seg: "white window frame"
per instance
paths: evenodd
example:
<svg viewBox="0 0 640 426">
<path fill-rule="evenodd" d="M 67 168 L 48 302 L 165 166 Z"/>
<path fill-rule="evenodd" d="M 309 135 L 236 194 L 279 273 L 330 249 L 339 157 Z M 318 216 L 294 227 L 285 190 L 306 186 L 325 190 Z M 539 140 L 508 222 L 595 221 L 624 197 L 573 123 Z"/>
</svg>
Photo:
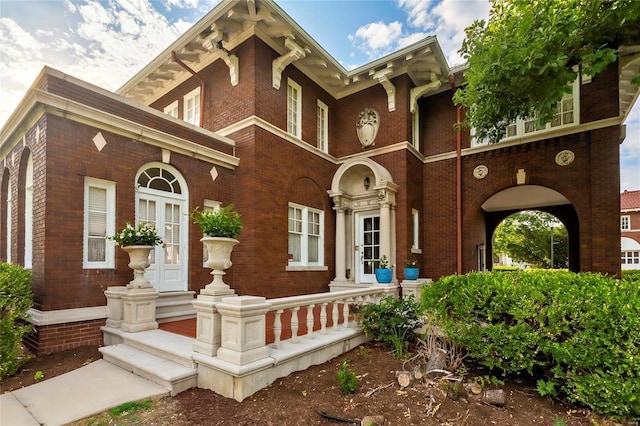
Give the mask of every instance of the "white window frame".
<svg viewBox="0 0 640 426">
<path fill-rule="evenodd" d="M 623 231 L 630 231 L 631 229 L 631 220 L 630 215 L 622 215 L 620 218 L 620 230 Z"/>
<path fill-rule="evenodd" d="M 326 153 L 328 153 L 328 106 L 321 101 L 317 99 L 317 148 Z"/>
<path fill-rule="evenodd" d="M 301 236 L 300 261 L 294 261 L 290 258 L 287 265 L 290 267 L 324 267 L 324 211 L 294 203 L 288 203 L 288 224 L 290 221 L 289 210 L 290 208 L 301 210 L 301 228 L 300 232 L 293 232 Z M 308 243 L 310 234 L 309 233 L 309 217 L 310 213 L 318 214 L 319 227 L 318 238 L 318 258 L 317 262 L 311 262 L 308 260 L 309 256 L 309 248 Z M 288 235 L 292 233 L 289 224 L 288 226 Z"/>
<path fill-rule="evenodd" d="M 196 88 L 190 92 L 185 95 L 183 99 L 183 120 L 192 124 L 199 126 L 200 122 L 200 88 Z M 190 103 L 192 103 L 192 109 L 190 109 Z"/>
<path fill-rule="evenodd" d="M 287 132 L 299 138 L 302 138 L 302 87 L 294 81 L 289 78 L 287 86 Z"/>
<path fill-rule="evenodd" d="M 179 106 L 178 104 L 178 100 L 175 100 L 175 101 L 168 105 L 164 108 L 164 113 L 176 118 L 178 118 L 178 110 Z"/>
<path fill-rule="evenodd" d="M 33 159 L 30 153 L 26 163 L 25 181 L 24 204 L 24 269 L 32 269 L 33 263 L 33 180 L 34 176 L 33 167 Z"/>
<path fill-rule="evenodd" d="M 203 207 L 202 210 L 205 211 L 217 211 L 221 209 L 221 203 L 222 202 L 205 199 L 203 203 Z M 206 267 L 206 263 L 208 259 L 208 253 L 206 248 L 203 242 L 203 266 Z M 203 232 L 203 237 L 207 236 Z"/>
<path fill-rule="evenodd" d="M 534 130 L 526 132 L 526 123 L 536 118 L 523 119 L 519 118 L 507 127 L 505 135 L 499 142 L 507 141 L 521 137 L 553 131 L 558 129 L 574 127 L 580 124 L 580 85 L 578 76 L 571 86 L 571 93 L 565 94 L 558 104 L 561 108 L 566 100 L 572 99 L 573 108 L 572 113 L 572 122 L 564 124 L 562 122 L 562 111 L 555 114 L 555 116 L 561 115 L 561 121 L 559 125 L 554 125 L 550 122 Z M 486 140 L 479 141 L 475 136 L 475 129 L 471 128 L 471 147 L 487 144 Z"/>
<path fill-rule="evenodd" d="M 419 243 L 420 227 L 419 229 L 420 219 L 419 221 L 420 214 L 417 209 L 412 209 L 412 243 L 411 252 L 417 254 L 421 254 L 422 250 L 420 248 Z"/>
<path fill-rule="evenodd" d="M 89 261 L 89 192 L 90 188 L 97 188 L 106 190 L 106 228 L 105 237 L 115 235 L 116 194 L 116 182 L 88 177 L 85 177 L 84 184 L 84 218 L 83 241 L 83 269 L 111 269 L 115 268 L 115 244 L 111 243 L 105 239 L 105 261 Z"/>
</svg>

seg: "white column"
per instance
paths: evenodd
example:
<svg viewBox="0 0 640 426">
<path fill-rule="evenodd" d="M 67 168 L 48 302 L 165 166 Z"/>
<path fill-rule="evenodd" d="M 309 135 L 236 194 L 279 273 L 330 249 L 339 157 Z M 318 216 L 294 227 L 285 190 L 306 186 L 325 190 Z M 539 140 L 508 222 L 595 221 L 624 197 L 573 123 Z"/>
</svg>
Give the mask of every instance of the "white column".
<svg viewBox="0 0 640 426">
<path fill-rule="evenodd" d="M 381 256 L 386 255 L 391 261 L 391 222 L 390 205 L 387 201 L 380 202 L 380 244 Z"/>
<path fill-rule="evenodd" d="M 346 265 L 345 261 L 346 257 L 346 249 L 345 238 L 346 234 L 345 219 L 345 213 L 344 208 L 336 207 L 336 225 L 335 248 L 335 281 L 346 281 Z"/>
</svg>

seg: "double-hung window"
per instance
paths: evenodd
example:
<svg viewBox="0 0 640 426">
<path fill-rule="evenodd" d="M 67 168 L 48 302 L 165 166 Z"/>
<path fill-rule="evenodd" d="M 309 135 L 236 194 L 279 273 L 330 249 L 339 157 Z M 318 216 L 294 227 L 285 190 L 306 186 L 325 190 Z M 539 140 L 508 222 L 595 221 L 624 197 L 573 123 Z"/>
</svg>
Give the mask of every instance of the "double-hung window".
<svg viewBox="0 0 640 426">
<path fill-rule="evenodd" d="M 323 255 L 324 251 L 323 238 L 324 211 L 292 203 L 290 203 L 288 210 L 288 242 L 289 266 L 321 266 L 324 262 Z"/>
<path fill-rule="evenodd" d="M 176 100 L 164 108 L 164 113 L 176 118 L 178 118 L 178 101 Z"/>
<path fill-rule="evenodd" d="M 620 217 L 620 230 L 623 231 L 628 231 L 631 229 L 630 220 L 630 216 L 628 215 L 624 215 Z"/>
<path fill-rule="evenodd" d="M 105 237 L 115 235 L 115 182 L 85 177 L 84 188 L 84 208 L 83 265 L 84 269 L 103 268 L 115 268 L 114 258 L 115 245 L 107 241 Z"/>
<path fill-rule="evenodd" d="M 287 132 L 299 138 L 302 137 L 302 87 L 289 78 L 287 88 Z"/>
<path fill-rule="evenodd" d="M 328 152 L 328 106 L 319 100 L 317 102 L 317 148 L 324 152 Z"/>
<path fill-rule="evenodd" d="M 192 124 L 199 126 L 200 122 L 200 87 L 190 92 L 184 96 L 183 113 L 183 120 Z"/>
</svg>

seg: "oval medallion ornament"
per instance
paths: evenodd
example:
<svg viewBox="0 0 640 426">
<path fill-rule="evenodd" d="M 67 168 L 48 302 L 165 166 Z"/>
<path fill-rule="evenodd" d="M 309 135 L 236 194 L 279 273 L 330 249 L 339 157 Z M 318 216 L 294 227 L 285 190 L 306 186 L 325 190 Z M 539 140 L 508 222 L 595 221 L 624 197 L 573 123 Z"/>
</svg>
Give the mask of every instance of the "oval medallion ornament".
<svg viewBox="0 0 640 426">
<path fill-rule="evenodd" d="M 368 147 L 374 144 L 379 126 L 379 114 L 373 109 L 367 108 L 359 114 L 356 122 L 357 134 L 360 142 L 363 147 Z"/>
<path fill-rule="evenodd" d="M 473 174 L 475 178 L 480 179 L 485 178 L 488 173 L 488 168 L 484 165 L 479 165 L 473 170 Z"/>
<path fill-rule="evenodd" d="M 571 164 L 574 160 L 575 158 L 575 154 L 570 150 L 563 150 L 558 153 L 555 158 L 555 162 L 559 165 L 564 166 Z"/>
</svg>

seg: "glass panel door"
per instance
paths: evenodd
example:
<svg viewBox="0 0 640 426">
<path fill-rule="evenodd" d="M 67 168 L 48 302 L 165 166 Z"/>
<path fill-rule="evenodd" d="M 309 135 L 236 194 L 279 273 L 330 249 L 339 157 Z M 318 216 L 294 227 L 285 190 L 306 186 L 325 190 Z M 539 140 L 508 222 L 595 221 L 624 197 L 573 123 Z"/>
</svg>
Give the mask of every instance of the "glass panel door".
<svg viewBox="0 0 640 426">
<path fill-rule="evenodd" d="M 358 239 L 359 261 L 358 267 L 359 271 L 358 277 L 360 283 L 376 283 L 374 267 L 375 268 L 374 262 L 378 260 L 380 256 L 380 218 L 378 214 L 370 214 L 368 215 L 361 215 L 359 221 Z"/>
</svg>

